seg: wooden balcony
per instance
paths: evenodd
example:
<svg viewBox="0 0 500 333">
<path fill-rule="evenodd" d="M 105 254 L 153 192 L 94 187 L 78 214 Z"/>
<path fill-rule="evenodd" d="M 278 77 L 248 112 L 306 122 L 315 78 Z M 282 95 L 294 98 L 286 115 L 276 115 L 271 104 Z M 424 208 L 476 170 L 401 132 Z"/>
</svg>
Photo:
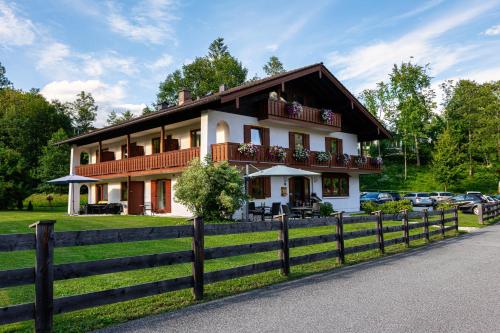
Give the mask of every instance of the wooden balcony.
<svg viewBox="0 0 500 333">
<path fill-rule="evenodd" d="M 138 174 L 142 173 L 146 174 L 155 173 L 150 171 L 165 169 L 172 169 L 187 166 L 189 161 L 200 156 L 200 149 L 198 147 L 186 149 L 178 150 L 157 154 L 133 157 L 128 159 L 109 161 L 100 163 L 76 166 L 75 173 L 82 176 L 95 177 L 113 175 L 126 175 L 131 173 Z"/>
<path fill-rule="evenodd" d="M 287 109 L 287 103 L 271 99 L 268 99 L 262 107 L 260 119 L 262 120 L 266 119 L 299 123 L 303 126 L 306 124 L 312 124 L 314 127 L 319 128 L 318 127 L 332 131 L 340 131 L 341 127 L 341 114 L 337 113 L 333 113 L 332 119 L 326 121 L 322 119 L 321 113 L 321 109 L 305 106 L 303 106 L 303 112 L 297 115 L 290 115 Z"/>
<path fill-rule="evenodd" d="M 359 158 L 359 156 L 351 155 L 332 156 L 330 160 L 325 162 L 318 162 L 316 156 L 319 152 L 315 151 L 311 151 L 309 158 L 305 161 L 296 161 L 293 156 L 293 151 L 287 148 L 286 151 L 286 158 L 282 161 L 270 155 L 269 150 L 270 147 L 263 146 L 259 146 L 258 152 L 253 156 L 248 156 L 239 152 L 238 148 L 240 144 L 235 143 L 212 144 L 212 159 L 215 161 L 229 161 L 230 163 L 243 164 L 263 165 L 267 164 L 271 166 L 281 164 L 297 168 L 301 168 L 315 170 L 321 172 L 337 172 L 360 171 L 364 173 L 381 171 L 381 165 L 375 159 L 369 158 Z"/>
</svg>

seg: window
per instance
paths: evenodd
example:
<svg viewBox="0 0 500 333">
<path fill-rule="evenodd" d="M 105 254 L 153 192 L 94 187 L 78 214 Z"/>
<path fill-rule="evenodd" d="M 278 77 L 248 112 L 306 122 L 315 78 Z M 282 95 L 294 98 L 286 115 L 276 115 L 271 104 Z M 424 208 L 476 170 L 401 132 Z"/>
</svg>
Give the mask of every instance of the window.
<svg viewBox="0 0 500 333">
<path fill-rule="evenodd" d="M 128 183 L 126 182 L 121 182 L 120 202 L 121 201 L 128 201 Z"/>
<path fill-rule="evenodd" d="M 97 184 L 96 187 L 96 199 L 98 203 L 101 202 L 107 202 L 108 200 L 108 184 Z"/>
<path fill-rule="evenodd" d="M 191 147 L 193 148 L 196 147 L 200 147 L 201 145 L 201 131 L 200 129 L 190 130 Z"/>
<path fill-rule="evenodd" d="M 152 154 L 156 154 L 160 153 L 160 138 L 158 137 L 152 139 Z"/>
<path fill-rule="evenodd" d="M 334 196 L 349 196 L 349 176 L 345 174 L 330 174 L 326 173 L 328 174 L 323 174 L 322 178 L 323 186 L 323 196 L 329 197 Z"/>
<path fill-rule="evenodd" d="M 253 178 L 249 180 L 248 187 L 248 192 L 250 197 L 256 199 L 263 199 L 271 196 L 271 188 L 270 177 L 256 177 L 258 178 Z"/>
<path fill-rule="evenodd" d="M 305 144 L 304 135 L 300 133 L 294 133 L 294 143 L 295 141 L 294 149 L 303 148 L 305 147 L 304 142 Z"/>
<path fill-rule="evenodd" d="M 333 155 L 339 155 L 343 154 L 342 144 L 342 140 L 336 138 L 326 137 L 325 140 L 325 151 L 330 153 Z"/>
<path fill-rule="evenodd" d="M 300 148 L 310 149 L 309 144 L 309 136 L 308 134 L 292 132 L 289 132 L 289 145 L 290 149 L 295 149 L 293 150 Z"/>
<path fill-rule="evenodd" d="M 254 127 L 253 126 L 250 130 L 250 143 L 251 143 L 255 145 L 261 145 L 263 144 L 262 135 L 262 128 Z"/>
</svg>

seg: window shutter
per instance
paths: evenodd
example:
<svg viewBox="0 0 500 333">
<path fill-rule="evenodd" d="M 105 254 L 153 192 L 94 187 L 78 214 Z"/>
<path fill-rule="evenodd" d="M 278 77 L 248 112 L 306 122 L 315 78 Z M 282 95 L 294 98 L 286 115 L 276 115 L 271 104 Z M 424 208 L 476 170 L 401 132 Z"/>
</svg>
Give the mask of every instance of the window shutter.
<svg viewBox="0 0 500 333">
<path fill-rule="evenodd" d="M 153 212 L 157 211 L 157 181 L 155 180 L 151 180 L 151 208 Z"/>
<path fill-rule="evenodd" d="M 167 213 L 171 213 L 171 208 L 172 210 L 171 203 L 171 179 L 166 179 L 165 182 L 165 199 L 164 197 L 165 203 L 165 212 Z"/>
<path fill-rule="evenodd" d="M 263 181 L 264 185 L 264 198 L 271 197 L 271 177 L 267 176 L 269 177 L 264 177 Z"/>
<path fill-rule="evenodd" d="M 262 137 L 263 135 L 262 141 L 262 145 L 265 146 L 270 146 L 270 129 L 268 128 L 262 128 Z"/>
<path fill-rule="evenodd" d="M 251 141 L 251 126 L 249 125 L 244 125 L 244 143 L 250 143 Z"/>
<path fill-rule="evenodd" d="M 310 150 L 310 138 L 309 134 L 303 134 L 304 142 L 304 148 Z"/>
<path fill-rule="evenodd" d="M 341 139 L 337 139 L 337 144 L 338 154 L 341 155 L 343 154 L 343 143 Z"/>
<path fill-rule="evenodd" d="M 252 178 L 248 180 L 247 188 L 248 194 L 249 197 L 252 198 L 254 197 L 253 194 L 254 178 Z"/>
<path fill-rule="evenodd" d="M 328 137 L 325 137 L 325 152 L 332 153 L 331 150 L 331 146 L 332 138 Z"/>
<path fill-rule="evenodd" d="M 294 137 L 295 133 L 293 132 L 289 132 L 289 149 L 294 150 L 295 148 L 295 135 Z"/>
</svg>

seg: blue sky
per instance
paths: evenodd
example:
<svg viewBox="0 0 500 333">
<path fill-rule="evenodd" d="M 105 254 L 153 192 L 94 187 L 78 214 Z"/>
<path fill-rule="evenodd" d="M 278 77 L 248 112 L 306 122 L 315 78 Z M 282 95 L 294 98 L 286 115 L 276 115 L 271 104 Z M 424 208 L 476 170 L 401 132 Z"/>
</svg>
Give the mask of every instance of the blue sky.
<svg viewBox="0 0 500 333">
<path fill-rule="evenodd" d="M 448 0 L 401 1 L 220 1 L 168 0 L 122 1 L 66 0 L 12 1 L 0 0 L 0 61 L 6 67 L 8 77 L 17 87 L 26 90 L 36 86 L 49 99 L 72 100 L 78 91 L 91 91 L 100 107 L 98 124 L 102 125 L 108 111 L 129 109 L 136 113 L 155 100 L 159 82 L 170 72 L 199 55 L 204 55 L 210 42 L 218 36 L 224 37 L 231 51 L 249 70 L 249 76 L 263 76 L 262 66 L 272 54 L 278 56 L 288 70 L 321 61 L 356 94 L 386 78 L 393 64 L 411 59 L 421 64 L 430 63 L 435 87 L 445 79 L 471 78 L 481 82 L 500 78 L 500 1 Z"/>
</svg>

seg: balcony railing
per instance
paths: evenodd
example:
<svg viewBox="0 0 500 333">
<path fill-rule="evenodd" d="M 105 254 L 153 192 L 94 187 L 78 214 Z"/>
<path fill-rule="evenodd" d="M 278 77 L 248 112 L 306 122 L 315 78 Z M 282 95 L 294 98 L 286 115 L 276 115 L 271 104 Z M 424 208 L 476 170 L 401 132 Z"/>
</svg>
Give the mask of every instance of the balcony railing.
<svg viewBox="0 0 500 333">
<path fill-rule="evenodd" d="M 77 166 L 75 170 L 76 174 L 89 177 L 96 176 L 101 176 L 117 174 L 125 174 L 131 172 L 137 172 L 149 170 L 173 168 L 187 166 L 189 161 L 200 156 L 200 149 L 198 147 L 186 149 L 178 150 L 157 154 L 143 156 L 139 156 L 126 159 L 104 162 L 100 163 Z"/>
<path fill-rule="evenodd" d="M 284 160 L 280 160 L 269 153 L 270 147 L 260 146 L 256 154 L 251 157 L 238 151 L 239 143 L 223 143 L 212 145 L 212 159 L 215 161 L 226 161 L 239 163 L 243 163 L 281 164 L 293 167 L 304 167 L 318 169 L 325 168 L 325 171 L 335 171 L 331 169 L 348 169 L 368 171 L 373 171 L 377 172 L 381 170 L 381 165 L 378 160 L 367 157 L 363 157 L 352 155 L 332 155 L 328 161 L 317 161 L 318 151 L 311 151 L 308 159 L 304 161 L 298 161 L 293 158 L 293 151 L 285 147 L 286 157 Z"/>
<path fill-rule="evenodd" d="M 268 99 L 264 106 L 264 110 L 262 112 L 262 118 L 270 118 L 289 119 L 311 123 L 326 126 L 333 127 L 339 129 L 341 128 L 341 115 L 338 113 L 333 113 L 331 119 L 327 120 L 323 120 L 321 113 L 321 109 L 305 106 L 303 106 L 303 110 L 300 114 L 294 115 L 289 114 L 287 110 L 287 103 L 271 99 Z"/>
</svg>

